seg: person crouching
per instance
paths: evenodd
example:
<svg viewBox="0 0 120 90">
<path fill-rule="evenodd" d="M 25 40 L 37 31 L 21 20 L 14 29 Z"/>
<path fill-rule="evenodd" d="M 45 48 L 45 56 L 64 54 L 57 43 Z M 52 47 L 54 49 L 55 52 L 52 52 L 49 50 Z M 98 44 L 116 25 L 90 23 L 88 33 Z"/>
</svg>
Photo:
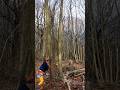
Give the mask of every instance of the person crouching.
<svg viewBox="0 0 120 90">
<path fill-rule="evenodd" d="M 44 86 L 44 80 L 45 82 L 44 77 L 44 75 L 47 70 L 48 72 L 49 64 L 48 66 L 48 62 L 49 61 L 45 60 L 44 61 L 41 66 L 40 66 L 38 71 L 36 72 L 38 73 L 37 77 L 39 78 L 39 82 L 38 85 L 40 86 L 40 90 L 43 90 Z"/>
</svg>

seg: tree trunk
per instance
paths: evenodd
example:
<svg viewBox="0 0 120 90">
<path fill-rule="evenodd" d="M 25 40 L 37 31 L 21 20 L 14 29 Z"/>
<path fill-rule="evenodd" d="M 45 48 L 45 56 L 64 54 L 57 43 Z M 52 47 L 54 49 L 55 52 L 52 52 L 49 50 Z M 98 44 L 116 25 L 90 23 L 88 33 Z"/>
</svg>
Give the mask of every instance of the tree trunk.
<svg viewBox="0 0 120 90">
<path fill-rule="evenodd" d="M 62 18 L 63 16 L 63 0 L 61 0 L 60 7 L 60 12 L 59 21 L 59 25 L 58 38 L 58 59 L 59 65 L 60 77 L 63 77 L 62 73 L 63 75 L 62 70 L 62 51 L 63 39 L 62 40 L 63 34 L 63 22 Z"/>
</svg>

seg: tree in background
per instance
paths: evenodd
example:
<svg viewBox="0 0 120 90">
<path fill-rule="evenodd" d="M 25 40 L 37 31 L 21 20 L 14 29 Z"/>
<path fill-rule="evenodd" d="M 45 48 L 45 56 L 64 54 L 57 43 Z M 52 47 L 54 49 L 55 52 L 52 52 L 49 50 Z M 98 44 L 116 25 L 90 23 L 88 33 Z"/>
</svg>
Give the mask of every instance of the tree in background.
<svg viewBox="0 0 120 90">
<path fill-rule="evenodd" d="M 42 60 L 43 57 L 49 57 L 51 65 L 50 63 L 52 70 L 55 66 L 53 65 L 57 65 L 57 68 L 59 68 L 59 70 L 61 73 L 62 75 L 62 62 L 65 61 L 72 59 L 71 60 L 83 63 L 84 61 L 84 21 L 82 19 L 78 18 L 79 16 L 76 9 L 76 11 L 74 11 L 76 13 L 76 17 L 74 17 L 73 13 L 73 7 L 80 8 L 77 4 L 77 1 L 71 0 L 66 1 L 52 0 L 47 0 L 49 1 L 44 0 L 39 1 L 36 1 L 36 7 L 35 30 L 35 41 L 36 49 L 35 47 L 36 55 L 36 60 Z M 67 11 L 70 13 L 66 15 L 65 15 L 65 11 Z M 68 7 L 65 7 L 65 3 L 67 3 Z"/>
<path fill-rule="evenodd" d="M 63 0 L 61 0 L 60 5 L 60 11 L 59 22 L 58 35 L 58 58 L 59 66 L 60 74 L 61 78 L 63 73 L 62 72 L 62 53 L 63 39 L 63 20 L 62 22 L 63 18 Z"/>
</svg>

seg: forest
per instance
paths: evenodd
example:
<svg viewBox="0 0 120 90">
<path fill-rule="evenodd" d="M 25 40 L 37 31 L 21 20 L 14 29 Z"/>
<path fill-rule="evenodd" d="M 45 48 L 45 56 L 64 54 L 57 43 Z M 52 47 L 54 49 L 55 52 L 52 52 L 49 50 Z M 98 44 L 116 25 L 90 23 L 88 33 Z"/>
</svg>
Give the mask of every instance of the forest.
<svg viewBox="0 0 120 90">
<path fill-rule="evenodd" d="M 120 0 L 0 0 L 0 90 L 24 90 L 20 88 L 26 87 L 29 90 L 41 90 L 41 88 L 44 90 L 120 90 L 120 60 L 119 62 L 120 54 L 120 18 Z M 42 81 L 42 87 L 40 82 L 40 81 Z M 46 71 L 44 74 L 44 70 Z"/>
<path fill-rule="evenodd" d="M 47 75 L 46 74 L 46 79 L 45 90 L 55 90 L 74 90 L 82 88 L 81 89 L 83 90 L 84 86 L 84 81 L 85 67 L 84 69 L 85 63 L 84 57 L 85 53 L 84 51 L 85 45 L 85 1 L 83 0 L 36 0 L 35 5 L 35 60 L 36 70 L 38 70 L 43 61 L 43 59 L 47 57 L 49 61 L 49 64 L 50 68 Z M 37 90 L 38 90 L 39 86 L 37 85 L 36 86 Z M 37 79 L 36 82 L 37 83 Z"/>
</svg>

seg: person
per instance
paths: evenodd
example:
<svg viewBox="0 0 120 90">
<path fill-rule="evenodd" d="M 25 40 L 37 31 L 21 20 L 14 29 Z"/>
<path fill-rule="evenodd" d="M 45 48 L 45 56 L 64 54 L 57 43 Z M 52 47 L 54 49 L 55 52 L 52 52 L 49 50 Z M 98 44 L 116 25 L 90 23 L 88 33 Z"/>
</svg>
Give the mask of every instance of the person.
<svg viewBox="0 0 120 90">
<path fill-rule="evenodd" d="M 43 90 L 44 84 L 44 75 L 47 70 L 48 72 L 49 64 L 48 66 L 48 61 L 49 60 L 45 59 L 42 64 L 39 68 L 39 70 L 37 72 L 37 77 L 39 78 L 39 82 L 38 85 L 40 86 L 40 90 Z"/>
</svg>

